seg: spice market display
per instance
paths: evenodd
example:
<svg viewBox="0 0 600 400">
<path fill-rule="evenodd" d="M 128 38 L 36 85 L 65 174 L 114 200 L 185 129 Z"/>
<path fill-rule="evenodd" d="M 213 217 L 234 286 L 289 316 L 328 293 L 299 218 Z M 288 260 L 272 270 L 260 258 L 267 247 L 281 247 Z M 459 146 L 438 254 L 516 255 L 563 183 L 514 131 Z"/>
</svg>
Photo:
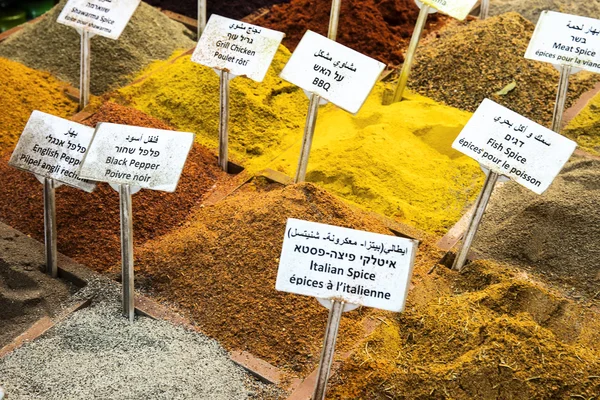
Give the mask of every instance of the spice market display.
<svg viewBox="0 0 600 400">
<path fill-rule="evenodd" d="M 481 13 L 482 0 L 446 0 L 473 10 L 463 22 L 437 11 L 429 15 L 412 60 L 408 45 L 425 12 L 412 0 L 199 0 L 106 2 L 102 0 L 3 1 L 0 9 L 0 400 L 31 399 L 296 399 L 596 399 L 600 394 L 600 79 L 600 7 L 598 3 L 564 0 L 489 0 L 489 17 Z M 524 57 L 531 42 L 544 40 L 534 34 L 540 15 L 547 10 L 566 14 L 563 38 L 549 47 L 559 54 L 573 52 L 586 60 L 567 77 L 569 61 L 554 65 Z M 268 72 L 262 82 L 234 77 L 225 83 L 221 72 L 191 61 L 196 46 L 207 56 L 246 66 L 251 61 L 268 60 Z M 492 160 L 504 156 L 526 174 L 553 182 L 539 195 L 518 178 L 504 179 L 502 161 L 493 167 L 468 152 Z M 172 192 L 141 189 L 131 179 L 143 167 L 149 179 L 164 179 L 186 161 Z M 206 7 L 206 14 L 232 18 L 197 43 L 198 11 Z M 371 90 L 355 115 L 337 106 L 336 90 L 360 93 Z M 105 176 L 90 194 L 51 174 L 67 167 L 80 172 L 69 177 L 85 182 Z M 259 45 L 266 35 L 265 27 L 286 34 L 274 57 Z M 308 49 L 304 69 L 283 72 L 296 48 Z M 89 54 L 83 37 L 93 30 L 108 33 L 122 22 L 126 28 L 117 40 L 92 34 Z M 400 101 L 390 101 L 408 60 L 412 70 Z M 228 168 L 219 163 L 223 133 L 228 143 Z M 326 99 L 285 79 L 311 82 Z M 539 160 L 557 167 L 558 175 L 535 169 Z M 124 5 L 136 10 L 130 20 L 113 13 Z M 115 128 L 117 143 L 102 142 L 101 133 Z M 185 132 L 189 153 L 171 139 Z M 63 10 L 78 29 L 56 22 Z M 381 66 L 370 79 L 364 61 Z M 61 118 L 36 120 L 34 110 Z M 78 135 L 96 133 L 87 146 Z M 89 84 L 91 95 L 88 103 L 80 90 Z M 308 156 L 306 175 L 297 173 Z M 532 157 L 530 142 L 541 149 Z M 337 54 L 340 44 L 353 50 Z M 436 0 L 424 1 L 435 11 Z"/>
</svg>

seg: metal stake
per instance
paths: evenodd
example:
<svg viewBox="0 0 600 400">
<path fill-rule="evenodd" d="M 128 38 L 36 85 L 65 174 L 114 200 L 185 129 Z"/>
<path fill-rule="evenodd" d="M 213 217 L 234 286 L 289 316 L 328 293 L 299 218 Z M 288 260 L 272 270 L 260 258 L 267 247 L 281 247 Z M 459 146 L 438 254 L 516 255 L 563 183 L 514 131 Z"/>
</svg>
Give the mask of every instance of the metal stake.
<svg viewBox="0 0 600 400">
<path fill-rule="evenodd" d="M 80 90 L 79 109 L 80 111 L 88 105 L 90 96 L 90 81 L 91 59 L 91 36 L 90 31 L 82 30 L 80 40 L 81 51 L 80 70 Z"/>
<path fill-rule="evenodd" d="M 569 84 L 569 79 L 571 72 L 572 66 L 562 65 L 560 72 L 560 76 L 554 111 L 553 116 L 552 126 L 552 130 L 557 133 L 560 133 L 565 105 L 566 102 Z"/>
<path fill-rule="evenodd" d="M 338 331 L 344 307 L 344 302 L 333 300 L 331 309 L 330 311 L 325 334 L 324 343 L 319 366 L 315 389 L 311 400 L 324 400 L 327 388 L 327 384 L 329 377 L 334 355 Z"/>
<path fill-rule="evenodd" d="M 219 70 L 220 80 L 220 111 L 219 134 L 219 158 L 218 162 L 222 170 L 226 172 L 228 171 L 228 131 L 229 109 L 229 71 Z"/>
<path fill-rule="evenodd" d="M 341 6 L 341 0 L 332 0 L 332 4 L 328 32 L 328 38 L 331 40 L 336 41 L 339 22 L 339 17 Z"/>
<path fill-rule="evenodd" d="M 464 267 L 470 247 L 476 234 L 488 203 L 497 181 L 499 177 L 497 173 L 490 171 L 487 177 L 481 192 L 477 199 L 474 212 L 469 223 L 468 229 L 465 235 L 461 249 L 459 251 L 453 264 L 452 269 L 460 272 Z"/>
<path fill-rule="evenodd" d="M 480 11 L 480 19 L 483 20 L 487 19 L 489 15 L 490 0 L 481 0 Z"/>
<path fill-rule="evenodd" d="M 406 87 L 410 73 L 415 54 L 426 23 L 430 8 L 428 5 L 423 5 L 420 11 L 407 52 L 402 68 L 397 86 L 393 98 L 393 102 L 398 102 L 402 100 L 404 91 Z"/>
<path fill-rule="evenodd" d="M 122 285 L 123 315 L 133 322 L 135 309 L 134 296 L 134 270 L 133 247 L 132 205 L 132 199 L 131 188 L 129 184 L 119 184 L 120 206 L 121 238 L 122 272 Z"/>
<path fill-rule="evenodd" d="M 302 145 L 298 166 L 294 182 L 299 183 L 304 181 L 306 176 L 308 161 L 314 135 L 318 113 L 318 109 L 320 100 L 320 96 L 311 92 L 309 100 L 309 105 Z"/>
<path fill-rule="evenodd" d="M 51 277 L 56 278 L 58 274 L 57 259 L 57 238 L 56 215 L 55 190 L 55 181 L 50 178 L 44 178 L 44 216 L 45 238 L 45 249 L 46 271 Z"/>
<path fill-rule="evenodd" d="M 197 22 L 198 26 L 197 29 L 197 34 L 198 40 L 199 40 L 202 34 L 202 33 L 206 26 L 207 20 L 207 1 L 205 0 L 198 0 L 198 13 Z"/>
</svg>

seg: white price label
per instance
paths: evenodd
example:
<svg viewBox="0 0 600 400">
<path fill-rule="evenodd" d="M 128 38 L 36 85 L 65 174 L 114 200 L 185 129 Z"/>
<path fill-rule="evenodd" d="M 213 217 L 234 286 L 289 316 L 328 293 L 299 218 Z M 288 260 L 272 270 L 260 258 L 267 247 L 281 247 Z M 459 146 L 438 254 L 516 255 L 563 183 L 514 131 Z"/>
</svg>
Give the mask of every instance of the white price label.
<svg viewBox="0 0 600 400">
<path fill-rule="evenodd" d="M 284 79 L 309 92 L 315 93 L 341 108 L 354 114 L 358 112 L 377 81 L 386 64 L 377 61 L 316 33 L 308 30 L 303 37 L 280 75 Z"/>
<path fill-rule="evenodd" d="M 175 191 L 188 154 L 193 143 L 194 133 L 180 132 L 106 123 L 102 123 L 97 126 L 92 142 L 81 167 L 80 175 L 86 178 L 114 184 L 129 184 L 143 188 L 171 192 Z"/>
<path fill-rule="evenodd" d="M 226 70 L 237 76 L 245 76 L 258 82 L 262 82 L 281 42 L 285 35 L 283 33 L 254 25 L 223 17 L 213 14 L 209 20 L 192 56 L 192 61 L 215 69 Z"/>
<path fill-rule="evenodd" d="M 403 310 L 412 273 L 417 246 L 417 241 L 323 224 L 288 218 L 276 282 L 276 290 L 332 300 L 339 300 L 349 303 L 398 312 Z"/>
<path fill-rule="evenodd" d="M 50 178 L 91 193 L 95 187 L 95 183 L 81 178 L 78 174 L 78 170 L 93 136 L 94 129 L 65 119 L 38 111 L 34 111 L 30 117 L 9 162 L 11 166 L 33 173 L 42 177 Z"/>
<path fill-rule="evenodd" d="M 59 16 L 57 22 L 80 30 L 84 30 L 115 40 L 119 38 L 139 4 L 141 0 L 69 0 Z"/>
<path fill-rule="evenodd" d="M 569 159 L 576 148 L 576 143 L 492 101 L 485 99 L 454 142 L 452 147 L 477 161 L 487 168 L 501 175 L 506 176 L 536 193 L 541 194 L 547 189 Z"/>
<path fill-rule="evenodd" d="M 596 73 L 600 73 L 600 20 L 549 11 L 544 11 L 541 15 L 525 55 L 529 59 L 561 65 L 566 65 L 587 70 Z"/>
<path fill-rule="evenodd" d="M 459 20 L 464 20 L 475 6 L 479 0 L 420 0 L 421 2 L 434 8 L 441 12 Z"/>
</svg>

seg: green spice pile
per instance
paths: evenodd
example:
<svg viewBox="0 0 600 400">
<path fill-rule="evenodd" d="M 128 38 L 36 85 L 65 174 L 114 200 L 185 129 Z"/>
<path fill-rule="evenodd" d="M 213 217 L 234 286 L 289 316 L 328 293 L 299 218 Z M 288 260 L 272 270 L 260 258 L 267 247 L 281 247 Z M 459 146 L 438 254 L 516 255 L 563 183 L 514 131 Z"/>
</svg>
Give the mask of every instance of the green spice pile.
<svg viewBox="0 0 600 400">
<path fill-rule="evenodd" d="M 480 252 L 499 260 L 531 267 L 545 277 L 566 286 L 567 289 L 575 288 L 579 292 L 596 295 L 600 289 L 600 276 L 598 265 L 600 258 L 600 215 L 597 210 L 600 203 L 600 161 L 591 159 L 578 159 L 569 163 L 547 191 L 540 196 L 512 182 L 505 185 L 496 192 L 490 203 L 474 245 Z"/>
<path fill-rule="evenodd" d="M 179 23 L 173 21 L 157 10 L 142 2 L 134 14 L 118 41 L 98 36 L 91 38 L 91 93 L 102 94 L 110 89 L 130 83 L 134 75 L 155 60 L 168 58 L 176 49 L 187 49 L 194 46 L 194 42 L 187 36 L 192 34 Z M 70 82 L 74 87 L 79 87 L 80 65 L 80 36 L 75 29 L 56 23 L 57 19 L 67 0 L 63 0 L 36 23 L 27 25 L 21 30 L 0 44 L 0 56 L 15 60 L 35 69 L 48 71 L 65 81 Z"/>
<path fill-rule="evenodd" d="M 542 11 L 548 10 L 598 19 L 600 16 L 600 3 L 596 0 L 589 1 L 577 0 L 492 0 L 490 3 L 490 15 L 497 15 L 512 11 L 517 12 L 532 22 L 536 23 Z"/>
<path fill-rule="evenodd" d="M 458 23 L 448 26 L 439 33 L 439 39 L 429 41 L 419 48 L 409 83 L 410 88 L 424 95 L 451 106 L 474 112 L 484 98 L 489 98 L 545 126 L 550 126 L 559 78 L 559 73 L 552 65 L 525 59 L 524 55 L 534 29 L 534 25 L 516 13 L 507 13 L 487 20 Z M 599 77 L 587 72 L 581 72 L 571 77 L 567 104 L 567 108 L 584 92 L 592 87 Z"/>
<path fill-rule="evenodd" d="M 577 141 L 580 147 L 593 154 L 600 155 L 600 94 L 598 94 L 590 100 L 586 106 L 574 119 L 570 121 L 566 128 L 561 132 L 566 136 Z"/>
</svg>

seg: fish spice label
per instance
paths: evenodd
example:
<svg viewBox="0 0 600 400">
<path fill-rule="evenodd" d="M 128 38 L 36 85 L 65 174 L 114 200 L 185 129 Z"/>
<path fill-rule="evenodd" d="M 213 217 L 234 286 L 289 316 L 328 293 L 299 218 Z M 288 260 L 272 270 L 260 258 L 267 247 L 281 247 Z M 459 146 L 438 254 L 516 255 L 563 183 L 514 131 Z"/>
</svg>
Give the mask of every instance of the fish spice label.
<svg viewBox="0 0 600 400">
<path fill-rule="evenodd" d="M 492 101 L 485 99 L 454 142 L 452 147 L 477 161 L 488 169 L 513 180 L 538 194 L 542 194 L 549 186 L 569 159 L 576 148 L 576 143 Z"/>
</svg>

